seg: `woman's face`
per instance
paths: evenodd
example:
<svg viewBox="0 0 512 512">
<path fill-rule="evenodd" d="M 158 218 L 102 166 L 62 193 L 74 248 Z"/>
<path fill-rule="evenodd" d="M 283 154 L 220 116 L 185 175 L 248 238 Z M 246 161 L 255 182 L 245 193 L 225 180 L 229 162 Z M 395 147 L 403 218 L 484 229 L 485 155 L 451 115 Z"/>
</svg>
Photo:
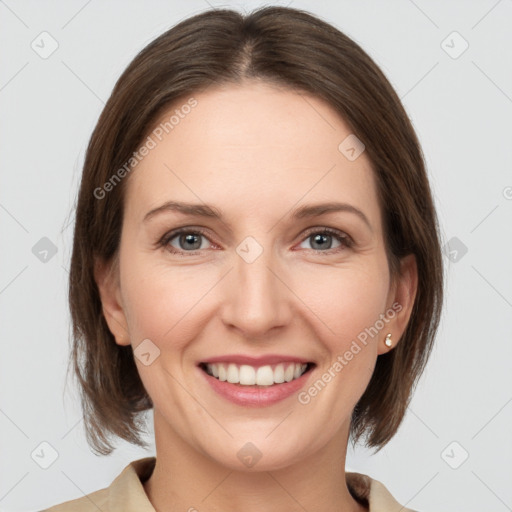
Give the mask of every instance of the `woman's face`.
<svg viewBox="0 0 512 512">
<path fill-rule="evenodd" d="M 404 330 L 414 294 L 414 273 L 405 272 L 401 281 L 390 282 L 375 181 L 367 154 L 355 144 L 349 128 L 327 104 L 314 96 L 302 95 L 255 81 L 242 86 L 230 85 L 193 96 L 197 102 L 193 108 L 181 108 L 189 98 L 176 105 L 161 119 L 162 123 L 177 115 L 170 129 L 153 132 L 148 153 L 131 172 L 127 184 L 119 263 L 119 287 L 101 287 L 106 318 L 118 344 L 132 344 L 141 379 L 154 404 L 157 435 L 177 439 L 224 466 L 235 468 L 277 469 L 346 443 L 352 410 L 369 383 L 378 355 L 388 350 L 383 341 L 388 331 L 396 342 Z M 161 207 L 170 202 L 197 206 L 193 212 Z M 208 375 L 203 364 L 216 362 L 209 370 L 221 378 Z M 249 385 L 256 379 L 266 387 Z"/>
</svg>

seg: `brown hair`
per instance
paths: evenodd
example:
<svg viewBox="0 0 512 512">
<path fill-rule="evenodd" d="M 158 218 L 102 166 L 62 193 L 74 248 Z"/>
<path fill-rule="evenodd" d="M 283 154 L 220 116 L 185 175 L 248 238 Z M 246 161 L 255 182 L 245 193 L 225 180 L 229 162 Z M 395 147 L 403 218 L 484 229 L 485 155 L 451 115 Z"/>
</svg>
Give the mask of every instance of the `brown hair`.
<svg viewBox="0 0 512 512">
<path fill-rule="evenodd" d="M 371 381 L 353 411 L 350 433 L 354 442 L 366 433 L 366 445 L 379 449 L 393 437 L 402 421 L 414 388 L 427 362 L 440 318 L 443 294 L 443 273 L 438 224 L 420 145 L 410 121 L 396 93 L 380 69 L 358 44 L 331 25 L 302 10 L 271 6 L 258 9 L 245 16 L 233 10 L 211 10 L 184 20 L 147 45 L 133 60 L 118 80 L 102 112 L 88 145 L 78 197 L 69 282 L 69 296 L 73 344 L 70 358 L 79 386 L 88 442 L 97 453 L 109 454 L 113 448 L 108 436 L 113 435 L 140 446 L 148 446 L 140 437 L 143 427 L 139 414 L 153 406 L 138 374 L 131 346 L 118 346 L 106 323 L 94 274 L 95 260 L 115 263 L 118 253 L 123 215 L 123 193 L 128 177 L 121 180 L 99 200 L 96 192 L 131 158 L 159 117 L 177 100 L 217 84 L 241 83 L 249 79 L 257 79 L 312 94 L 324 100 L 336 111 L 364 144 L 375 173 L 391 275 L 396 277 L 401 256 L 415 254 L 418 271 L 418 288 L 410 320 L 400 342 L 393 350 L 378 357 Z"/>
</svg>

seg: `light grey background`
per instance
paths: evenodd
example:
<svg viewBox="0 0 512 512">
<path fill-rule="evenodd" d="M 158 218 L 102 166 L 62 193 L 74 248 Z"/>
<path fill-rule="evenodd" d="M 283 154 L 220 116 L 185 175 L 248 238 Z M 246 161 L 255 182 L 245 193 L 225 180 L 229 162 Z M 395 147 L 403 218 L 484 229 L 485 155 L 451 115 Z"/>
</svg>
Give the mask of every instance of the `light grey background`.
<svg viewBox="0 0 512 512">
<path fill-rule="evenodd" d="M 288 1 L 275 3 L 306 9 L 323 17 L 357 41 L 379 64 L 401 97 L 421 140 L 431 178 L 445 243 L 450 242 L 451 257 L 447 256 L 447 300 L 437 345 L 398 435 L 375 457 L 361 448 L 349 453 L 347 467 L 382 481 L 401 504 L 423 512 L 512 510 L 512 330 L 511 326 L 512 300 L 512 142 L 512 0 L 451 1 Z M 73 221 L 72 210 L 88 138 L 119 74 L 143 46 L 185 17 L 211 8 L 205 1 L 24 1 L 0 0 L 0 40 L 2 55 L 0 74 L 0 235 L 1 239 L 0 290 L 0 511 L 34 511 L 106 487 L 131 460 L 153 454 L 121 442 L 111 457 L 96 457 L 86 444 L 75 390 L 64 391 L 69 321 L 66 294 Z M 56 254 L 43 263 L 31 250 L 45 236 L 58 248 Z M 30 454 L 52 452 L 42 441 L 50 444 L 59 456 L 48 469 L 43 469 Z M 211 6 L 250 10 L 264 2 L 210 2 Z M 31 48 L 32 41 L 40 53 L 51 49 L 52 37 L 59 45 L 46 59 Z M 465 40 L 470 46 L 460 56 Z"/>
</svg>

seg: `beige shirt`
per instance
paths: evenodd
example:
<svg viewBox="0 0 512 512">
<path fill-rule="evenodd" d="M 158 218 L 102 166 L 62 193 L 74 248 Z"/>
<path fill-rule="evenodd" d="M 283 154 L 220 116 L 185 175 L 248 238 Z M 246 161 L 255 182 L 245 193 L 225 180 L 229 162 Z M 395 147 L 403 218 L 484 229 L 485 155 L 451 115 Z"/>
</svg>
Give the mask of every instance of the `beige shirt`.
<svg viewBox="0 0 512 512">
<path fill-rule="evenodd" d="M 146 494 L 142 483 L 149 478 L 154 468 L 156 461 L 156 457 L 147 457 L 132 462 L 116 477 L 109 487 L 94 492 L 80 498 L 65 502 L 47 509 L 41 512 L 100 512 L 156 512 Z M 415 512 L 410 509 L 402 507 L 392 496 L 383 484 L 363 474 L 351 472 L 346 472 L 347 485 L 352 495 L 362 504 L 368 507 L 370 512 Z"/>
</svg>

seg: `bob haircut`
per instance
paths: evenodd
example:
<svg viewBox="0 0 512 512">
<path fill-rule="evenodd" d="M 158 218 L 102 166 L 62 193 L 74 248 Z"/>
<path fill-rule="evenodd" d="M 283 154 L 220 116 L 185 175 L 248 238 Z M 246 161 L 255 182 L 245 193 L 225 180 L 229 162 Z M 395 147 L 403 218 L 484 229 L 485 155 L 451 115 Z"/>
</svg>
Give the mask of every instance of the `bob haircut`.
<svg viewBox="0 0 512 512">
<path fill-rule="evenodd" d="M 72 322 L 72 344 L 68 372 L 72 362 L 80 393 L 87 441 L 97 454 L 108 455 L 114 448 L 109 438 L 113 435 L 143 447 L 149 446 L 139 436 L 145 430 L 139 414 L 154 406 L 138 374 L 131 346 L 118 346 L 104 318 L 94 271 L 97 260 L 110 265 L 110 271 L 117 271 L 117 261 L 123 217 L 124 191 L 129 175 L 120 179 L 122 166 L 130 161 L 159 118 L 179 101 L 217 85 L 242 84 L 250 80 L 260 80 L 294 92 L 312 94 L 328 103 L 364 144 L 376 181 L 391 279 L 399 275 L 401 257 L 412 254 L 416 257 L 418 273 L 417 293 L 409 322 L 398 345 L 388 353 L 380 355 L 368 386 L 353 411 L 350 432 L 354 445 L 363 435 L 367 446 L 379 450 L 394 436 L 402 421 L 413 391 L 429 357 L 440 320 L 443 298 L 443 272 L 438 223 L 419 141 L 398 96 L 379 67 L 360 46 L 333 26 L 306 11 L 269 5 L 245 15 L 230 9 L 210 10 L 186 19 L 158 37 L 139 52 L 119 78 L 99 118 L 88 145 L 76 204 L 75 225 L 69 280 L 69 303 Z"/>
</svg>

